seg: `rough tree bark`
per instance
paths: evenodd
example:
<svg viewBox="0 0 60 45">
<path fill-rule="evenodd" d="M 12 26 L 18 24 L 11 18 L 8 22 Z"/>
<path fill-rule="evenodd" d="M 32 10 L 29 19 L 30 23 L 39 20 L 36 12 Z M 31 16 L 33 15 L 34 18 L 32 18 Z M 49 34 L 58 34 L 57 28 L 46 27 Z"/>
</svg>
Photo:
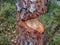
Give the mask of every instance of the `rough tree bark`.
<svg viewBox="0 0 60 45">
<path fill-rule="evenodd" d="M 44 28 L 43 24 L 42 24 L 38 21 L 38 17 L 44 13 L 46 12 L 47 6 L 47 0 L 16 0 L 16 5 L 17 9 L 16 16 L 16 27 L 18 34 L 16 37 L 17 38 L 12 39 L 16 42 L 11 45 L 44 45 L 42 44 L 46 45 L 44 44 L 45 38 Z"/>
</svg>

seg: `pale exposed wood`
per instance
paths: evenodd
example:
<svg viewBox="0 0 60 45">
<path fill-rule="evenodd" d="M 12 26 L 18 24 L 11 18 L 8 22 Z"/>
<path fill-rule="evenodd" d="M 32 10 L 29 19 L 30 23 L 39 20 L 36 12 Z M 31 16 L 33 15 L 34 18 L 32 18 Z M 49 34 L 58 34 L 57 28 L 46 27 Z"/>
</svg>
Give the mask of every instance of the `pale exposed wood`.
<svg viewBox="0 0 60 45">
<path fill-rule="evenodd" d="M 27 26 L 33 29 L 39 31 L 37 32 L 43 33 L 44 31 L 44 25 L 43 27 L 42 23 L 39 22 L 38 19 L 30 19 L 32 20 L 28 20 L 25 22 L 27 25 Z"/>
</svg>

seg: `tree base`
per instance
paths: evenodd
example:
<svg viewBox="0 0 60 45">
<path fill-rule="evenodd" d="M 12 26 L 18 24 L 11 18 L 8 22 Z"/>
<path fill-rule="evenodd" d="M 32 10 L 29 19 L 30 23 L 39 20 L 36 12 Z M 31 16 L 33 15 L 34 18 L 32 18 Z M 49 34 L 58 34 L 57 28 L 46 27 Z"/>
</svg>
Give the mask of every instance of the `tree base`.
<svg viewBox="0 0 60 45">
<path fill-rule="evenodd" d="M 12 39 L 14 40 L 14 43 L 11 45 L 44 45 L 42 44 L 46 45 L 44 43 L 46 39 L 45 36 L 44 32 L 44 28 L 42 24 L 36 19 L 32 19 L 32 20 L 25 21 L 21 21 L 17 22 L 17 25 L 16 25 L 18 33 L 18 37 L 17 35 L 16 38 Z"/>
</svg>

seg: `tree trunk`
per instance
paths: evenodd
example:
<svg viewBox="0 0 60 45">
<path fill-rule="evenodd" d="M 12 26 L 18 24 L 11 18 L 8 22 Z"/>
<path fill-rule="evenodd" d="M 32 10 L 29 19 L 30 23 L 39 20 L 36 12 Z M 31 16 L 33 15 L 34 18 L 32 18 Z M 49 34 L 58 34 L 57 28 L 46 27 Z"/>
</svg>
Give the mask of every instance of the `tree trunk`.
<svg viewBox="0 0 60 45">
<path fill-rule="evenodd" d="M 47 5 L 45 5 L 46 3 L 44 5 L 44 0 L 17 0 L 16 4 L 17 8 L 16 19 L 16 27 L 18 34 L 16 37 L 16 38 L 13 39 L 15 43 L 11 44 L 14 45 L 44 45 L 42 44 L 46 45 L 44 44 L 46 37 L 45 39 L 44 26 L 38 21 L 38 17 L 47 11 L 46 10 L 47 6 L 46 8 Z"/>
</svg>

